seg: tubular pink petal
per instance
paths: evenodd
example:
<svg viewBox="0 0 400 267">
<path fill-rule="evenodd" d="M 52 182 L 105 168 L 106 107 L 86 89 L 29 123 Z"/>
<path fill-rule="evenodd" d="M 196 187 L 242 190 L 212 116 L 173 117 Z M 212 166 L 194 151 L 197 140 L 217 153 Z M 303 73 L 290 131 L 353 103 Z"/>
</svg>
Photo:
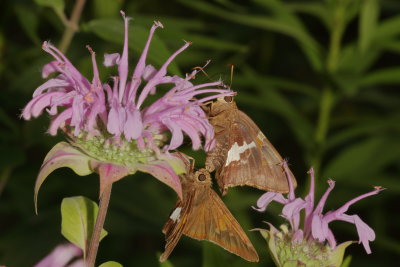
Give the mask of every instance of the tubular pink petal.
<svg viewBox="0 0 400 267">
<path fill-rule="evenodd" d="M 121 132 L 120 133 L 120 129 L 119 125 L 120 125 L 118 112 L 116 108 L 114 107 L 112 107 L 109 112 L 108 117 L 107 130 L 108 132 L 117 136 L 119 136 Z"/>
<path fill-rule="evenodd" d="M 51 61 L 51 62 L 43 66 L 42 71 L 42 77 L 43 79 L 48 78 L 49 75 L 56 72 L 61 72 L 59 71 L 60 69 L 59 64 L 61 64 L 57 61 Z"/>
<path fill-rule="evenodd" d="M 153 78 L 157 71 L 158 70 L 151 65 L 147 65 L 144 70 L 142 76 L 143 79 L 147 81 Z"/>
<path fill-rule="evenodd" d="M 112 67 L 110 66 L 118 65 L 120 61 L 120 55 L 119 53 L 107 54 L 108 53 L 104 54 L 104 58 L 103 65 L 107 67 Z"/>
<path fill-rule="evenodd" d="M 340 208 L 335 211 L 338 213 L 343 213 L 347 211 L 350 206 L 356 202 L 357 202 L 362 199 L 367 197 L 375 195 L 384 190 L 385 190 L 384 188 L 380 187 L 376 187 L 373 191 L 363 194 L 347 202 Z"/>
<path fill-rule="evenodd" d="M 146 59 L 151 42 L 155 31 L 158 27 L 164 28 L 160 21 L 155 21 L 152 27 L 151 27 L 149 35 L 146 43 L 138 62 L 133 74 L 132 79 L 140 78 L 143 74 L 144 69 L 146 64 Z"/>
<path fill-rule="evenodd" d="M 335 185 L 335 182 L 332 180 L 328 180 L 329 187 L 328 188 L 324 194 L 321 198 L 314 210 L 313 214 L 322 214 L 323 210 L 324 207 L 327 199 L 330 193 L 333 189 Z"/>
<path fill-rule="evenodd" d="M 133 103 L 135 103 L 136 97 L 136 93 L 142 76 L 144 76 L 144 72 L 146 67 L 146 59 L 150 45 L 153 36 L 156 29 L 159 27 L 163 28 L 163 25 L 159 22 L 154 22 L 153 26 L 152 26 L 149 34 L 148 39 L 143 50 L 138 62 L 132 76 L 132 83 L 130 84 L 129 91 L 129 99 L 132 99 Z M 146 78 L 143 79 L 147 80 Z"/>
<path fill-rule="evenodd" d="M 72 114 L 72 108 L 69 108 L 65 110 L 52 120 L 49 130 L 48 130 L 51 135 L 55 136 L 57 133 L 58 128 L 67 120 L 71 118 Z"/>
<path fill-rule="evenodd" d="M 63 94 L 65 93 L 59 92 L 54 92 L 50 93 L 47 93 L 36 97 L 31 100 L 24 108 L 22 113 L 22 117 L 26 120 L 29 120 L 32 116 L 35 117 L 39 116 L 42 112 L 44 108 L 50 105 L 53 97 L 58 96 Z"/>
<path fill-rule="evenodd" d="M 190 44 L 191 43 L 186 42 L 184 46 L 183 46 L 179 49 L 172 55 L 171 55 L 154 76 L 146 85 L 143 89 L 140 95 L 137 103 L 137 107 L 140 108 L 143 102 L 149 93 L 152 88 L 158 83 L 159 79 L 160 79 L 166 74 L 168 65 L 172 62 L 175 57 L 187 48 Z"/>
<path fill-rule="evenodd" d="M 257 204 L 257 208 L 253 206 L 253 209 L 258 210 L 256 211 L 262 212 L 266 210 L 269 204 L 273 201 L 283 204 L 287 203 L 288 200 L 284 198 L 284 197 L 281 193 L 271 192 L 266 192 L 258 199 Z"/>
<path fill-rule="evenodd" d="M 122 15 L 124 20 L 124 40 L 123 51 L 118 65 L 119 81 L 119 91 L 118 89 L 119 102 L 122 103 L 123 95 L 124 97 L 124 92 L 126 87 L 126 83 L 128 75 L 128 24 L 129 18 L 125 16 L 124 12 L 121 12 Z"/>
<path fill-rule="evenodd" d="M 38 95 L 42 94 L 43 91 L 50 89 L 55 89 L 60 88 L 67 87 L 71 85 L 70 83 L 62 79 L 55 78 L 47 81 L 40 86 L 34 91 L 33 96 L 34 97 L 38 96 Z"/>
<path fill-rule="evenodd" d="M 181 128 L 170 120 L 165 118 L 164 123 L 170 130 L 172 135 L 170 143 L 168 147 L 169 150 L 175 149 L 180 146 L 183 142 L 183 134 Z"/>
<path fill-rule="evenodd" d="M 134 110 L 129 110 L 127 111 L 127 115 L 126 122 L 124 128 L 124 133 L 125 137 L 129 140 L 133 139 L 137 139 L 141 134 L 143 129 L 143 125 L 141 117 L 141 114 L 139 110 L 133 109 Z"/>
<path fill-rule="evenodd" d="M 32 105 L 31 113 L 33 117 L 38 117 L 42 112 L 45 107 L 52 105 L 52 103 L 53 99 L 61 96 L 65 94 L 61 92 L 53 92 L 51 93 L 47 93 L 42 95 L 38 97 L 33 106 Z"/>
</svg>

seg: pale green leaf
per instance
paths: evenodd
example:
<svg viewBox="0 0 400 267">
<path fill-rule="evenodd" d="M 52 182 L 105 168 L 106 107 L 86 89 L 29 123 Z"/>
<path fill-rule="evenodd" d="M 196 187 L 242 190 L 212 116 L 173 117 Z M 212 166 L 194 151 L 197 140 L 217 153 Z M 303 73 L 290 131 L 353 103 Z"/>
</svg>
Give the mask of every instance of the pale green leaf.
<svg viewBox="0 0 400 267">
<path fill-rule="evenodd" d="M 61 231 L 62 235 L 68 240 L 82 249 L 85 255 L 90 241 L 91 236 L 93 232 L 98 211 L 98 207 L 97 204 L 89 199 L 82 196 L 64 198 L 61 205 L 61 214 L 62 218 Z M 100 236 L 100 240 L 106 236 L 107 232 L 103 229 Z"/>
<path fill-rule="evenodd" d="M 341 266 L 342 267 L 350 267 L 350 265 L 352 257 L 351 255 L 348 255 L 344 260 Z"/>
<path fill-rule="evenodd" d="M 109 261 L 104 263 L 103 263 L 98 267 L 122 267 L 124 266 L 119 263 L 114 261 Z"/>
<path fill-rule="evenodd" d="M 330 261 L 330 265 L 335 266 L 341 266 L 344 256 L 345 251 L 348 246 L 356 242 L 351 241 L 347 241 L 347 242 L 342 243 L 336 247 L 334 251 L 332 253 L 329 259 Z"/>
<path fill-rule="evenodd" d="M 59 168 L 66 167 L 70 168 L 77 174 L 81 176 L 89 175 L 93 172 L 90 166 L 90 158 L 76 148 L 65 142 L 60 142 L 53 147 L 47 154 L 41 167 L 37 178 L 35 184 L 34 195 L 35 209 L 37 213 L 37 198 L 39 190 L 41 186 L 50 173 Z"/>
</svg>

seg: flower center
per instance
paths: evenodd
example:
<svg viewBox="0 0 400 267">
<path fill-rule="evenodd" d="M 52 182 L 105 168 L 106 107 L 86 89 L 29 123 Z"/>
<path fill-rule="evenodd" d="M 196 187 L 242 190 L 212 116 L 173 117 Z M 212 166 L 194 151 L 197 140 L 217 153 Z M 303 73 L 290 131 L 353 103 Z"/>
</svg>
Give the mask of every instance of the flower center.
<svg viewBox="0 0 400 267">
<path fill-rule="evenodd" d="M 156 158 L 156 153 L 154 150 L 147 147 L 141 150 L 138 147 L 136 140 L 127 141 L 123 138 L 115 138 L 111 137 L 107 138 L 103 136 L 94 136 L 88 137 L 84 134 L 81 134 L 73 139 L 73 143 L 82 149 L 84 153 L 100 161 L 107 162 L 112 162 L 121 165 L 127 166 L 138 163 L 146 163 Z M 156 137 L 160 136 L 154 136 L 155 140 L 152 141 L 160 148 L 163 144 L 161 140 Z"/>
</svg>

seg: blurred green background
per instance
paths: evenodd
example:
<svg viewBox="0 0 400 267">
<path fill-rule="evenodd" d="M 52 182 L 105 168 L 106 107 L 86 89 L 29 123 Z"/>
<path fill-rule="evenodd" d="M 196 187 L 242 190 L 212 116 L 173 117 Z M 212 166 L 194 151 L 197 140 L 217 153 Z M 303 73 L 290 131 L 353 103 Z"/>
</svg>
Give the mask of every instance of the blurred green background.
<svg viewBox="0 0 400 267">
<path fill-rule="evenodd" d="M 123 26 L 119 11 L 123 10 L 133 19 L 130 24 L 130 59 L 132 67 L 142 48 L 153 20 L 160 20 L 166 28 L 157 30 L 148 61 L 158 67 L 169 55 L 183 44 L 183 40 L 192 41 L 193 45 L 178 57 L 169 70 L 173 73 L 186 73 L 196 66 L 201 66 L 209 59 L 213 60 L 206 70 L 211 79 L 223 79 L 230 85 L 230 63 L 235 66 L 232 88 L 238 92 L 237 103 L 259 126 L 284 157 L 288 158 L 299 184 L 297 193 L 305 195 L 308 185 L 307 171 L 312 165 L 318 170 L 318 196 L 327 188 L 326 180 L 331 177 L 338 182 L 327 204 L 327 209 L 335 209 L 351 198 L 368 191 L 376 184 L 389 189 L 378 195 L 364 200 L 351 207 L 349 214 L 356 213 L 376 231 L 376 239 L 371 245 L 373 253 L 367 256 L 361 245 L 352 245 L 346 252 L 352 256 L 351 266 L 396 266 L 400 256 L 399 205 L 400 179 L 400 0 L 351 0 L 291 1 L 267 0 L 233 1 L 228 0 L 164 1 L 91 0 L 86 2 L 79 24 L 79 30 L 65 46 L 67 57 L 91 80 L 91 59 L 84 45 L 91 44 L 101 63 L 103 53 L 121 52 Z M 71 16 L 75 0 L 19 0 L 0 2 L 0 215 L 0 265 L 15 266 L 31 266 L 64 240 L 60 233 L 60 203 L 65 196 L 84 195 L 96 201 L 98 190 L 98 176 L 79 177 L 67 168 L 55 171 L 44 184 L 39 197 L 39 216 L 34 215 L 33 200 L 33 186 L 38 170 L 47 151 L 64 137 L 52 137 L 45 133 L 49 123 L 46 115 L 27 122 L 19 118 L 21 110 L 30 98 L 35 88 L 43 82 L 40 72 L 42 66 L 52 58 L 40 49 L 42 41 L 49 40 L 57 46 L 65 36 L 66 28 L 62 21 Z M 98 263 L 113 259 L 127 266 L 159 266 L 157 254 L 164 249 L 164 238 L 161 229 L 177 199 L 173 191 L 147 175 L 137 174 L 117 182 L 114 187 L 105 227 L 110 234 L 101 242 Z M 257 232 L 248 232 L 260 256 L 260 263 L 248 263 L 214 245 L 183 237 L 169 259 L 174 266 L 273 266 L 262 237 Z M 280 206 L 274 205 L 263 215 L 250 209 L 262 192 L 251 188 L 234 188 L 223 199 L 245 230 L 263 226 L 262 220 L 269 221 L 277 226 L 284 221 L 279 216 Z M 355 226 L 335 221 L 331 226 L 339 242 L 357 239 Z M 204 159 L 204 152 L 191 152 L 200 167 Z M 115 70 L 100 68 L 102 78 L 105 82 Z M 209 81 L 203 74 L 195 82 Z"/>
</svg>

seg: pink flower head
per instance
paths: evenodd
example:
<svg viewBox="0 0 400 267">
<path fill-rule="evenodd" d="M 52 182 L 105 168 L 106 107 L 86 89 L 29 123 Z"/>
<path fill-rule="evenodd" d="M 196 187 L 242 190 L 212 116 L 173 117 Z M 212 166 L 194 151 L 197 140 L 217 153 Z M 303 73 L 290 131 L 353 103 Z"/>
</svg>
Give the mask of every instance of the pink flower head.
<svg viewBox="0 0 400 267">
<path fill-rule="evenodd" d="M 221 81 L 211 82 L 198 85 L 194 85 L 189 81 L 196 76 L 197 70 L 184 78 L 167 75 L 167 68 L 174 59 L 190 45 L 189 41 L 170 56 L 164 64 L 158 70 L 145 62 L 155 29 L 164 27 L 160 22 L 155 22 L 151 29 L 147 42 L 136 66 L 129 80 L 128 55 L 128 18 L 121 12 L 124 19 L 125 29 L 124 46 L 121 54 L 105 54 L 104 66 L 118 65 L 118 76 L 113 78 L 113 85 L 101 84 L 94 52 L 89 48 L 92 56 L 93 70 L 93 78 L 91 82 L 85 78 L 57 48 L 47 42 L 43 43 L 43 49 L 56 59 L 43 67 L 42 74 L 45 79 L 52 73 L 59 73 L 56 77 L 52 78 L 37 88 L 33 94 L 33 98 L 25 107 L 22 114 L 23 118 L 28 120 L 32 117 L 38 117 L 45 109 L 52 117 L 52 122 L 48 132 L 55 136 L 59 127 L 72 136 L 77 136 L 81 133 L 91 136 L 111 136 L 116 140 L 122 139 L 129 142 L 134 140 L 141 151 L 145 148 L 155 149 L 160 145 L 155 140 L 167 131 L 171 132 L 171 140 L 164 149 L 171 150 L 177 148 L 183 143 L 183 134 L 188 135 L 192 142 L 193 149 L 200 149 L 202 136 L 205 140 L 205 147 L 211 150 L 214 133 L 205 113 L 200 106 L 203 102 L 227 95 L 233 95 L 232 91 L 225 89 Z M 171 89 L 163 96 L 147 107 L 143 107 L 144 102 L 149 94 L 155 94 L 157 86 L 162 84 L 171 84 Z"/>
<path fill-rule="evenodd" d="M 95 53 L 88 47 L 92 59 L 93 77 L 91 81 L 85 78 L 57 48 L 47 42 L 43 43 L 43 49 L 56 59 L 42 68 L 42 74 L 45 79 L 51 74 L 56 75 L 34 90 L 33 98 L 25 107 L 21 116 L 27 120 L 40 115 L 45 111 L 51 116 L 52 120 L 49 130 L 50 135 L 56 135 L 58 128 L 62 129 L 69 137 L 69 143 L 61 142 L 52 149 L 45 159 L 36 182 L 35 191 L 35 199 L 42 183 L 53 170 L 62 167 L 69 167 L 79 175 L 87 175 L 95 171 L 100 174 L 100 195 L 107 185 L 137 171 L 147 172 L 172 188 L 182 197 L 182 190 L 178 174 L 185 171 L 184 165 L 179 156 L 169 152 L 183 145 L 184 135 L 190 138 L 193 149 L 200 149 L 203 144 L 206 151 L 213 148 L 214 130 L 201 106 L 205 102 L 220 97 L 234 95 L 234 92 L 228 89 L 219 81 L 195 85 L 190 82 L 199 71 L 194 71 L 185 77 L 167 76 L 167 68 L 174 59 L 189 46 L 188 41 L 167 59 L 165 63 L 158 69 L 146 63 L 146 59 L 154 32 L 164 26 L 159 22 L 155 22 L 151 28 L 148 39 L 136 65 L 131 74 L 128 67 L 128 19 L 122 11 L 125 27 L 123 53 L 105 54 L 104 66 L 117 66 L 118 74 L 111 84 L 101 84 Z M 149 95 L 155 94 L 159 85 L 170 85 L 170 89 L 161 97 L 149 105 L 145 101 Z"/>
<path fill-rule="evenodd" d="M 293 185 L 292 186 L 290 174 L 286 161 L 283 164 L 289 183 L 290 191 L 286 199 L 281 193 L 268 192 L 264 193 L 258 200 L 256 210 L 261 211 L 265 211 L 268 205 L 273 201 L 283 204 L 282 216 L 290 222 L 292 233 L 292 238 L 297 240 L 303 238 L 309 241 L 317 240 L 322 243 L 327 241 L 331 248 L 335 250 L 336 244 L 336 240 L 331 230 L 328 226 L 330 222 L 337 220 L 346 221 L 355 225 L 359 236 L 359 243 L 362 243 L 367 253 L 370 254 L 371 250 L 369 246 L 369 242 L 375 240 L 375 232 L 366 223 L 362 221 L 358 215 L 349 215 L 345 213 L 351 205 L 360 200 L 369 196 L 375 195 L 384 189 L 380 187 L 375 187 L 373 191 L 366 193 L 351 200 L 346 203 L 339 209 L 323 214 L 323 209 L 328 196 L 333 189 L 335 184 L 334 180 L 328 180 L 328 188 L 316 206 L 314 206 L 314 194 L 315 178 L 313 168 L 309 172 L 311 178 L 310 189 L 305 199 L 295 197 Z M 299 230 L 301 214 L 300 213 L 303 209 L 305 210 L 304 217 L 304 228 Z"/>
<path fill-rule="evenodd" d="M 33 267 L 84 267 L 85 265 L 82 255 L 83 255 L 82 250 L 78 247 L 72 244 L 68 243 L 69 244 L 62 244 L 53 249 L 51 253 L 49 254 Z"/>
</svg>

